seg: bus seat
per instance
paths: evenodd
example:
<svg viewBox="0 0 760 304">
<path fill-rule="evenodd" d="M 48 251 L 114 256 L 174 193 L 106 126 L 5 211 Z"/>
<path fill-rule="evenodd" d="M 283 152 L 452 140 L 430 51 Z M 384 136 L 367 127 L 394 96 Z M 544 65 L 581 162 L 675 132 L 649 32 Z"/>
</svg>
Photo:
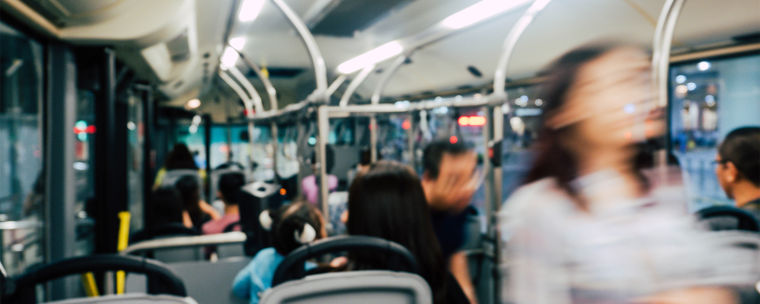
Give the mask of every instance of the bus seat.
<svg viewBox="0 0 760 304">
<path fill-rule="evenodd" d="M 280 303 L 330 303 L 334 304 L 353 303 L 373 304 L 378 303 L 432 303 L 431 291 L 425 280 L 416 274 L 400 272 L 372 270 L 374 271 L 357 271 L 321 274 L 308 276 L 300 280 L 290 281 L 282 284 L 265 292 L 259 303 L 263 304 Z"/>
<path fill-rule="evenodd" d="M 101 272 L 122 270 L 128 273 L 138 273 L 143 274 L 150 280 L 145 285 L 149 294 L 156 295 L 172 295 L 183 301 L 174 303 L 196 303 L 186 298 L 187 294 L 183 281 L 169 268 L 164 264 L 154 260 L 142 258 L 109 254 L 86 256 L 65 259 L 33 268 L 20 276 L 14 279 L 14 288 L 2 297 L 2 303 L 36 303 L 36 286 L 64 277 L 89 272 Z M 71 299 L 69 303 L 93 303 L 90 299 Z M 138 296 L 144 297 L 144 293 Z M 102 302 L 98 300 L 94 302 Z"/>
<path fill-rule="evenodd" d="M 756 219 L 752 213 L 736 207 L 730 206 L 713 206 L 697 210 L 697 216 L 700 222 L 704 224 L 706 228 L 713 231 L 732 230 L 738 230 L 756 232 L 760 232 L 760 222 Z"/>
<path fill-rule="evenodd" d="M 241 232 L 230 232 L 221 234 L 159 238 L 141 242 L 131 245 L 120 253 L 123 255 L 133 255 L 152 256 L 156 259 L 168 263 L 186 261 L 195 261 L 205 259 L 205 247 L 210 246 L 236 246 L 241 247 L 246 240 L 246 235 Z"/>
<path fill-rule="evenodd" d="M 162 295 L 134 294 L 125 294 L 123 295 L 110 295 L 98 297 L 85 298 L 71 299 L 45 303 L 52 304 L 94 304 L 98 303 L 109 304 L 119 304 L 123 303 L 136 304 L 198 304 L 193 298 Z"/>
<path fill-rule="evenodd" d="M 236 274 L 250 262 L 250 258 L 246 257 L 237 257 L 235 258 L 222 259 L 215 262 L 205 261 L 180 262 L 167 264 L 168 267 L 183 280 L 188 291 L 188 296 L 194 299 L 200 303 L 218 303 L 243 304 L 249 301 L 241 299 L 234 296 L 231 292 L 232 283 Z M 139 292 L 144 291 L 146 287 L 145 276 L 139 275 L 128 275 L 126 284 L 128 292 Z"/>
</svg>

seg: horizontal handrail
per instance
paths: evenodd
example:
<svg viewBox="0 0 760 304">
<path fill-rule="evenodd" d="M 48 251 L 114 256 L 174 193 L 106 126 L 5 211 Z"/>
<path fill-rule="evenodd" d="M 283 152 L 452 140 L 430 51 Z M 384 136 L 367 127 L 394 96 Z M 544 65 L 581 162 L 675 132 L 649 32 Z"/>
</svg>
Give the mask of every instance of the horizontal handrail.
<svg viewBox="0 0 760 304">
<path fill-rule="evenodd" d="M 241 232 L 230 232 L 226 233 L 209 235 L 193 236 L 173 237 L 149 240 L 137 243 L 128 247 L 118 254 L 124 255 L 131 254 L 136 252 L 160 249 L 191 247 L 196 247 L 216 245 L 244 243 L 246 239 L 245 233 Z"/>
</svg>

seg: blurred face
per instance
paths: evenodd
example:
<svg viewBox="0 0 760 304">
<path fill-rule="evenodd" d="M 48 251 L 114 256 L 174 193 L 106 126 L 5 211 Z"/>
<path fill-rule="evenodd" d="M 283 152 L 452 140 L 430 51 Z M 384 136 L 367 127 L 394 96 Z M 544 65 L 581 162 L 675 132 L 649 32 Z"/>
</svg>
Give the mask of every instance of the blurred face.
<svg viewBox="0 0 760 304">
<path fill-rule="evenodd" d="M 462 153 L 464 154 L 454 155 L 446 153 L 442 156 L 438 178 L 434 179 L 423 177 L 423 188 L 430 207 L 436 210 L 457 213 L 461 211 L 468 206 L 479 184 L 480 178 L 476 169 L 477 165 L 477 157 L 474 152 Z"/>
<path fill-rule="evenodd" d="M 715 172 L 716 176 L 721 187 L 730 199 L 734 199 L 733 194 L 733 186 L 736 179 L 738 175 L 738 172 L 733 164 L 733 163 L 724 161 L 721 156 L 717 153 L 715 160 L 716 165 Z"/>
<path fill-rule="evenodd" d="M 574 83 L 568 93 L 567 102 L 549 121 L 558 127 L 575 124 L 573 140 L 581 147 L 588 148 L 620 148 L 641 140 L 661 134 L 664 130 L 664 125 L 655 110 L 654 97 L 650 74 L 650 63 L 646 54 L 636 48 L 619 48 L 609 52 L 581 67 Z"/>
</svg>

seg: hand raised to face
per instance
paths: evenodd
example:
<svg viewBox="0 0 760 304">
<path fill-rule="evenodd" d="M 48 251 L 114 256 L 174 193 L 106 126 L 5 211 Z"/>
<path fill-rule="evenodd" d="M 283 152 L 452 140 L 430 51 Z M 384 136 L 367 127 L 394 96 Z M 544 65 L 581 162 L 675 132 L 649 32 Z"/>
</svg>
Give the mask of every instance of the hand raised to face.
<svg viewBox="0 0 760 304">
<path fill-rule="evenodd" d="M 454 213 L 459 212 L 469 205 L 472 197 L 482 181 L 481 175 L 476 171 L 477 163 L 475 152 L 470 152 L 456 155 L 448 154 L 444 154 L 441 160 L 439 174 L 436 179 L 428 178 L 423 178 L 423 184 L 429 204 L 433 209 L 441 211 L 448 211 Z"/>
</svg>

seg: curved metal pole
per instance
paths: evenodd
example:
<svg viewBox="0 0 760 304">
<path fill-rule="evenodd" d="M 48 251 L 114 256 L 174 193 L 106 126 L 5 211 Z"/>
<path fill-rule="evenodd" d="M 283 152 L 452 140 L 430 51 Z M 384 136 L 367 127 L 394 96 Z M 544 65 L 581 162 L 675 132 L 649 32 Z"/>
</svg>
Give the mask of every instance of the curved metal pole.
<svg viewBox="0 0 760 304">
<path fill-rule="evenodd" d="M 546 5 L 552 0 L 535 0 L 527 10 L 523 14 L 512 28 L 505 40 L 504 45 L 504 50 L 497 64 L 497 67 L 494 78 L 494 91 L 492 96 L 499 98 L 505 101 L 507 97 L 505 89 L 506 78 L 506 74 L 511 57 L 518 40 L 525 30 L 530 24 L 538 13 L 546 7 Z"/>
<path fill-rule="evenodd" d="M 397 57 L 391 64 L 386 71 L 375 88 L 371 97 L 371 104 L 380 104 L 381 95 L 387 84 L 390 81 L 391 77 L 406 60 L 410 54 L 408 53 L 404 55 Z M 370 143 L 371 161 L 373 162 L 377 161 L 378 157 L 377 140 L 378 142 L 377 125 L 377 120 L 376 115 L 373 114 L 370 118 Z"/>
<path fill-rule="evenodd" d="M 296 13 L 282 0 L 271 0 L 281 11 L 297 31 L 306 47 L 311 59 L 314 69 L 316 84 L 316 88 L 315 92 L 317 100 L 323 101 L 324 103 L 328 103 L 328 97 L 326 94 L 328 86 L 326 65 L 323 57 L 313 36 L 308 28 Z M 325 157 L 320 157 L 321 162 Z"/>
<path fill-rule="evenodd" d="M 227 70 L 243 87 L 248 93 L 249 96 L 251 96 L 251 100 L 248 100 L 253 102 L 253 108 L 255 108 L 255 113 L 262 113 L 264 112 L 262 99 L 261 98 L 257 91 L 250 82 L 242 73 L 240 70 L 233 66 Z"/>
<path fill-rule="evenodd" d="M 218 74 L 222 80 L 230 86 L 242 100 L 244 104 L 246 111 L 246 116 L 248 119 L 248 125 L 249 143 L 251 151 L 251 156 L 253 156 L 254 148 L 254 141 L 253 136 L 255 128 L 252 118 L 254 117 L 253 109 L 253 105 L 249 98 L 245 93 L 242 87 L 235 82 L 232 78 L 223 71 L 219 70 Z M 251 93 L 255 94 L 260 99 L 257 92 L 254 89 Z"/>
<path fill-rule="evenodd" d="M 351 97 L 356 90 L 375 68 L 375 65 L 370 65 L 361 70 L 360 72 L 350 83 L 343 95 L 339 103 L 339 106 L 345 106 L 348 104 Z"/>
<path fill-rule="evenodd" d="M 332 82 L 328 88 L 326 93 L 328 97 L 333 95 L 332 94 L 345 82 L 347 76 L 343 74 L 341 74 Z"/>
<path fill-rule="evenodd" d="M 662 50 L 661 49 L 663 33 L 670 12 L 673 7 L 675 0 L 666 0 L 666 1 L 662 8 L 658 19 L 653 37 L 652 48 L 652 80 L 656 87 L 656 85 L 659 75 L 657 71 L 657 67 L 659 63 L 659 58 Z"/>
<path fill-rule="evenodd" d="M 407 59 L 412 54 L 410 53 L 405 54 L 405 55 L 397 57 L 386 70 L 384 74 L 375 88 L 371 97 L 371 104 L 379 104 L 381 97 L 382 93 L 390 80 L 392 76 L 397 70 Z"/>
<path fill-rule="evenodd" d="M 661 107 L 666 107 L 668 102 L 668 73 L 670 57 L 670 52 L 675 28 L 682 9 L 685 2 L 685 0 L 674 0 L 672 6 L 668 13 L 667 20 L 663 29 L 658 53 L 659 53 L 656 64 L 653 68 L 657 73 L 656 77 L 657 101 L 658 99 L 657 105 Z"/>
<path fill-rule="evenodd" d="M 248 67 L 252 69 L 262 82 L 266 90 L 270 103 L 270 111 L 274 111 L 278 110 L 278 101 L 277 97 L 276 90 L 272 84 L 268 76 L 263 73 L 261 69 L 257 64 L 250 60 L 240 51 L 229 45 L 229 47 L 237 52 L 239 56 Z"/>
</svg>

